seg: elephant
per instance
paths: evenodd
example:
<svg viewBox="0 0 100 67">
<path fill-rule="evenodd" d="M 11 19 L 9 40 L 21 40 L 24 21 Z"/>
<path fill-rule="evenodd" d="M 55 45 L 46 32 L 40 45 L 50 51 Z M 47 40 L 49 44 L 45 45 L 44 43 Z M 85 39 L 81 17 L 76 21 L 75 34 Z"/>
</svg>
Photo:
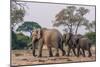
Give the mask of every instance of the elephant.
<svg viewBox="0 0 100 67">
<path fill-rule="evenodd" d="M 78 39 L 83 37 L 83 36 L 79 34 L 75 35 L 72 33 L 65 33 L 67 34 L 63 34 L 63 43 L 65 43 L 65 45 L 68 45 L 68 52 L 67 56 L 71 55 L 70 54 L 71 48 L 75 56 L 77 56 L 76 49 L 75 51 L 76 47 L 77 49 Z M 80 51 L 80 53 L 81 53 L 81 52 Z"/>
<path fill-rule="evenodd" d="M 63 43 L 65 43 L 65 45 L 68 45 L 68 52 L 67 56 L 71 55 L 70 54 L 71 48 L 73 52 L 76 57 L 76 50 L 75 52 L 76 45 L 74 35 L 71 33 L 67 33 L 69 34 L 63 34 Z"/>
<path fill-rule="evenodd" d="M 37 29 L 32 32 L 32 44 L 33 52 L 33 56 L 37 56 L 35 54 L 35 48 L 36 44 L 34 43 L 38 42 L 39 49 L 38 47 L 39 51 L 39 53 L 38 57 L 41 57 L 42 55 L 42 50 L 44 43 L 46 45 L 49 51 L 49 56 L 52 57 L 53 56 L 52 51 L 52 47 L 56 48 L 56 56 L 59 56 L 59 48 L 62 52 L 62 55 L 65 55 L 65 52 L 63 48 L 62 39 L 62 35 L 57 29 L 53 29 L 41 28 L 42 29 Z"/>
<path fill-rule="evenodd" d="M 92 55 L 91 50 L 90 49 L 92 44 L 90 40 L 86 37 L 81 37 L 83 38 L 79 38 L 77 41 L 77 56 L 81 55 L 80 54 L 80 50 L 81 48 L 83 55 L 82 53 L 83 57 L 85 57 L 85 50 L 89 51 L 88 52 L 88 57 L 91 57 Z"/>
</svg>

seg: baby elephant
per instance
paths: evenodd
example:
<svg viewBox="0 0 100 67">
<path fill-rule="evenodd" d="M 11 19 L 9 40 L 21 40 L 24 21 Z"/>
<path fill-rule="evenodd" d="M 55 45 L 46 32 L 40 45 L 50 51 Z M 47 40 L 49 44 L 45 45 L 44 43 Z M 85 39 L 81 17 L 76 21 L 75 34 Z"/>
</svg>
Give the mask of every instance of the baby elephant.
<svg viewBox="0 0 100 67">
<path fill-rule="evenodd" d="M 85 37 L 81 38 L 78 39 L 77 51 L 78 49 L 77 53 L 78 51 L 77 55 L 78 57 L 80 53 L 80 49 L 82 49 L 83 56 L 85 57 L 85 50 L 89 51 L 88 52 L 88 57 L 92 56 L 91 49 L 90 51 L 91 45 L 91 43 L 89 39 Z"/>
</svg>

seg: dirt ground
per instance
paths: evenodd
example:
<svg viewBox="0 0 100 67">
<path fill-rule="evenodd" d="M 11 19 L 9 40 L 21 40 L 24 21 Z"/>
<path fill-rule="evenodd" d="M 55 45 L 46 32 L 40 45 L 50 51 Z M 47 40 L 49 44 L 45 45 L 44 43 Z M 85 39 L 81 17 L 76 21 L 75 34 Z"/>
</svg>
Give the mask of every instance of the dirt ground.
<svg viewBox="0 0 100 67">
<path fill-rule="evenodd" d="M 32 50 L 12 50 L 11 53 L 11 66 L 15 66 L 26 65 L 32 65 L 43 64 L 47 64 L 62 63 L 77 62 L 93 61 L 97 60 L 96 59 L 95 55 L 96 57 L 95 52 L 95 47 L 92 47 L 91 49 L 92 53 L 92 57 L 87 57 L 89 56 L 83 57 L 82 55 L 79 57 L 74 56 L 72 52 L 71 55 L 72 56 L 67 57 L 69 56 L 62 56 L 62 52 L 60 51 L 59 50 L 60 56 L 58 57 L 55 56 L 55 49 L 52 50 L 52 51 L 54 55 L 54 57 L 48 57 L 48 50 L 47 49 L 43 49 L 43 54 L 42 52 L 43 56 L 41 58 L 35 57 L 32 56 Z M 89 52 L 86 52 L 86 56 L 88 53 Z"/>
</svg>

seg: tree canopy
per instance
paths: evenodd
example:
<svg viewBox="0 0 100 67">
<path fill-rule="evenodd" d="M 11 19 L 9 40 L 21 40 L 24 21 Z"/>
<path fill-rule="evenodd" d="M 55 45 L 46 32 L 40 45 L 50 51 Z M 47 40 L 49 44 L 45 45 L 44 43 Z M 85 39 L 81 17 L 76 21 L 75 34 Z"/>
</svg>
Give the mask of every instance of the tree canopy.
<svg viewBox="0 0 100 67">
<path fill-rule="evenodd" d="M 25 17 L 25 5 L 26 7 L 25 3 L 18 2 L 17 0 L 12 0 L 11 3 L 11 26 L 12 28 L 17 24 L 22 22 L 23 20 L 24 15 Z"/>
<path fill-rule="evenodd" d="M 31 21 L 27 21 L 25 22 L 20 26 L 17 28 L 17 31 L 22 31 L 31 33 L 32 31 L 33 30 L 37 28 L 41 28 L 41 27 L 38 23 Z"/>
<path fill-rule="evenodd" d="M 27 44 L 31 44 L 31 37 L 25 36 L 24 34 L 20 33 L 15 33 L 13 30 L 11 34 L 12 34 L 12 42 L 11 40 L 12 44 L 12 49 L 24 49 L 29 45 Z M 32 30 L 33 30 L 37 28 L 41 28 L 41 27 L 38 23 L 30 21 L 27 21 L 25 22 L 20 26 L 17 28 L 17 32 L 18 31 L 30 32 L 31 34 Z"/>
<path fill-rule="evenodd" d="M 90 32 L 96 32 L 96 21 L 92 21 L 91 23 L 84 23 L 85 29 L 89 31 Z"/>
<path fill-rule="evenodd" d="M 78 8 L 74 6 L 69 6 L 63 9 L 55 16 L 55 20 L 53 26 L 58 26 L 63 25 L 65 27 L 65 31 L 68 30 L 70 32 L 75 32 L 77 35 L 77 33 L 79 26 L 83 25 L 83 23 L 87 23 L 89 21 L 83 16 L 89 12 L 89 10 L 83 7 L 80 7 Z M 74 29 L 74 30 L 73 31 L 73 29 Z"/>
</svg>

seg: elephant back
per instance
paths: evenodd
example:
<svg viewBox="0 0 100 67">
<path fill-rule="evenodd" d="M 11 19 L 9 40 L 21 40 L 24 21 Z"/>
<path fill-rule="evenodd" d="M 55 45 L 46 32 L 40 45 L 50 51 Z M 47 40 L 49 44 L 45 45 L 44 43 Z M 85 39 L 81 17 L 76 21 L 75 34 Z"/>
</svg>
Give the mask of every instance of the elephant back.
<svg viewBox="0 0 100 67">
<path fill-rule="evenodd" d="M 62 34 L 56 29 L 45 29 L 47 30 L 43 30 L 43 35 L 44 43 L 47 44 L 51 44 L 58 43 L 62 42 Z"/>
<path fill-rule="evenodd" d="M 82 39 L 81 37 L 79 41 L 80 47 L 84 47 L 84 49 L 89 49 L 91 46 L 91 42 L 88 38 L 84 37 Z"/>
</svg>

